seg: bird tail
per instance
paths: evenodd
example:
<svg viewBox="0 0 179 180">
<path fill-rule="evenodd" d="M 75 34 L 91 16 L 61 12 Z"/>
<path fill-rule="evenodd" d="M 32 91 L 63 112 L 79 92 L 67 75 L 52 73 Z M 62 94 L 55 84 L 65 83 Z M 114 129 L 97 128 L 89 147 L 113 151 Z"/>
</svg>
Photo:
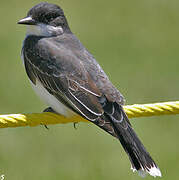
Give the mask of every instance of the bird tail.
<svg viewBox="0 0 179 180">
<path fill-rule="evenodd" d="M 95 124 L 99 126 L 106 131 L 119 139 L 124 149 L 128 155 L 131 163 L 131 168 L 133 172 L 138 171 L 139 175 L 143 177 L 148 173 L 149 174 L 154 177 L 159 176 L 161 177 L 161 173 L 160 170 L 143 145 L 139 139 L 131 126 L 127 116 L 121 106 L 116 103 L 114 106 L 114 110 L 110 112 L 110 113 L 106 111 L 104 114 L 104 117 L 97 121 Z"/>
</svg>

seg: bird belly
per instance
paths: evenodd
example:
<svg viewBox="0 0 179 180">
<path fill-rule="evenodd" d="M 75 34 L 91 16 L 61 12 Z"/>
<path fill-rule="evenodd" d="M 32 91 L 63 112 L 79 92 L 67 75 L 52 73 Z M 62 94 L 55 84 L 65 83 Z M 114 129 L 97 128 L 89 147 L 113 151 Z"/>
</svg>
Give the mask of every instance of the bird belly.
<svg viewBox="0 0 179 180">
<path fill-rule="evenodd" d="M 48 92 L 38 80 L 36 80 L 36 84 L 35 85 L 31 82 L 32 87 L 36 93 L 40 98 L 42 100 L 56 112 L 60 114 L 65 116 L 66 117 L 71 117 L 75 115 L 76 113 L 74 112 L 66 106 L 63 104 L 55 97 Z"/>
</svg>

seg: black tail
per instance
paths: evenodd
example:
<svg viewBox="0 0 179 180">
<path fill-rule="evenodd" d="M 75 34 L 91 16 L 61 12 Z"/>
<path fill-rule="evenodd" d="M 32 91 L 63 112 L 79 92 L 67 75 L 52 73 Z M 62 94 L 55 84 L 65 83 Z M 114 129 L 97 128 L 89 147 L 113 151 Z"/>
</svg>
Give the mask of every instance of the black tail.
<svg viewBox="0 0 179 180">
<path fill-rule="evenodd" d="M 131 162 L 132 167 L 130 168 L 134 171 L 138 171 L 140 176 L 144 176 L 146 172 L 155 177 L 157 176 L 161 176 L 161 173 L 155 162 L 153 160 L 139 139 L 131 126 L 127 116 L 124 111 L 122 107 L 116 103 L 111 103 L 111 105 L 108 104 L 108 107 L 106 107 L 106 103 L 104 107 L 105 112 L 103 117 L 99 120 L 95 122 L 94 123 L 112 135 L 118 138 L 120 141 L 124 149 L 128 155 Z M 113 110 L 111 112 L 111 106 Z M 108 110 L 109 108 L 110 106 L 110 111 Z"/>
</svg>

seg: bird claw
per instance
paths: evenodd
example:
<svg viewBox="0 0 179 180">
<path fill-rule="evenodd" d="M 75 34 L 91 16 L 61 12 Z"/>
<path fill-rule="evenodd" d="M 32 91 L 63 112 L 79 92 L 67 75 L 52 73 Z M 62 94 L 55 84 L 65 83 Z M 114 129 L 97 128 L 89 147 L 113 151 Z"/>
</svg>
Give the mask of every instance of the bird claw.
<svg viewBox="0 0 179 180">
<path fill-rule="evenodd" d="M 74 129 L 77 129 L 76 124 L 77 126 L 78 122 L 75 122 L 73 123 Z"/>
<path fill-rule="evenodd" d="M 45 109 L 44 108 L 43 112 L 48 112 L 57 113 L 50 107 L 49 107 Z M 49 130 L 48 126 L 43 124 L 46 129 Z"/>
</svg>

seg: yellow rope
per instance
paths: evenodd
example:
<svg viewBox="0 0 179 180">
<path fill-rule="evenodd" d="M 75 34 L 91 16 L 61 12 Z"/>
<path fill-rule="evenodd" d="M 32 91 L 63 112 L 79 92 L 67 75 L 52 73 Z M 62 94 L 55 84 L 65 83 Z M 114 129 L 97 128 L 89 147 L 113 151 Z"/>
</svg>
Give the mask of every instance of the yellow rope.
<svg viewBox="0 0 179 180">
<path fill-rule="evenodd" d="M 42 113 L 22 114 L 21 114 L 0 115 L 0 128 L 14 127 L 27 126 L 35 126 L 45 124 L 43 125 L 56 124 L 62 123 L 79 122 L 90 122 L 79 116 L 77 116 L 70 118 L 65 118 L 64 116 L 55 114 L 53 113 L 45 112 L 47 113 Z M 176 102 L 168 102 L 149 104 L 137 104 L 124 106 L 124 109 L 127 114 L 129 118 L 140 117 L 152 116 L 161 115 L 170 115 L 179 114 L 179 101 L 174 101 Z"/>
</svg>

